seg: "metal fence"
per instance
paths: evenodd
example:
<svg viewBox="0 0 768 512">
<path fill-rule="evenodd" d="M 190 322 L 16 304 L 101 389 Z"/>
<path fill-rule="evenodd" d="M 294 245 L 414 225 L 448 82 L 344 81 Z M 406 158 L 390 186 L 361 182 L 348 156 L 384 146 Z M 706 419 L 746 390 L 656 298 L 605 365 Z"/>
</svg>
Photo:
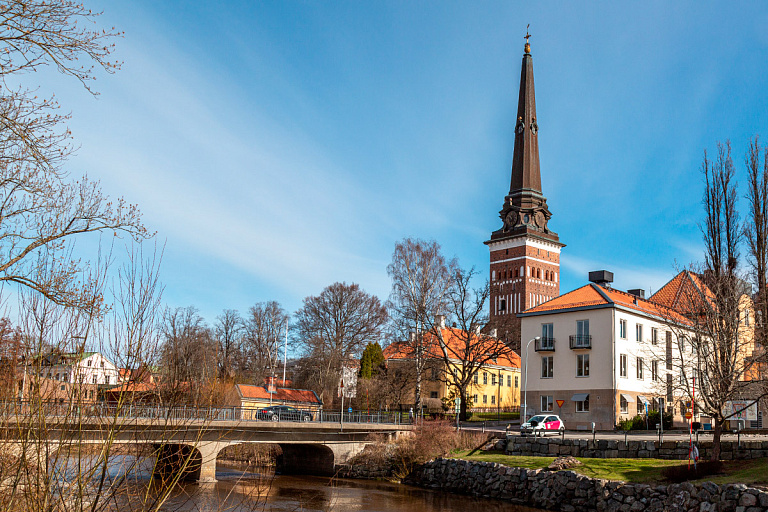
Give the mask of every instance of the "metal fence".
<svg viewBox="0 0 768 512">
<path fill-rule="evenodd" d="M 321 410 L 316 411 L 296 409 L 289 410 L 279 407 L 262 407 L 258 408 L 173 406 L 134 404 L 119 405 L 104 403 L 82 404 L 64 404 L 56 402 L 30 402 L 10 401 L 0 403 L 0 414 L 4 417 L 23 417 L 42 416 L 56 418 L 147 419 L 151 420 L 178 421 L 186 420 L 211 422 L 222 421 L 245 421 L 340 423 L 379 424 L 409 424 L 413 421 L 408 412 L 388 411 L 339 411 L 332 412 Z"/>
</svg>

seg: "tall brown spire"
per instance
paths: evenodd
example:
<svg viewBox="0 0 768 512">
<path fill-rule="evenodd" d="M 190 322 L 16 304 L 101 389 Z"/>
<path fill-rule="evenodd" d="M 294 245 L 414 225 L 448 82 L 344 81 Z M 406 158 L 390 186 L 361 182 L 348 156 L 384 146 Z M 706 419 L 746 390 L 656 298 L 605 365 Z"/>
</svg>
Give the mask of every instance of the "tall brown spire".
<svg viewBox="0 0 768 512">
<path fill-rule="evenodd" d="M 534 82 L 532 58 L 530 51 L 530 44 L 526 41 L 522 64 L 517 115 L 516 119 L 514 153 L 511 178 L 510 195 L 517 191 L 533 190 L 541 194 L 541 186 L 538 144 Z"/>
<path fill-rule="evenodd" d="M 491 240 L 502 239 L 527 234 L 535 235 L 554 241 L 558 241 L 557 234 L 549 230 L 547 225 L 551 216 L 545 198 L 542 193 L 539 158 L 538 138 L 539 128 L 537 121 L 532 58 L 528 39 L 531 35 L 527 34 L 522 64 L 515 134 L 514 151 L 509 194 L 506 196 L 500 216 L 504 223 L 503 227 L 492 234 Z"/>
</svg>

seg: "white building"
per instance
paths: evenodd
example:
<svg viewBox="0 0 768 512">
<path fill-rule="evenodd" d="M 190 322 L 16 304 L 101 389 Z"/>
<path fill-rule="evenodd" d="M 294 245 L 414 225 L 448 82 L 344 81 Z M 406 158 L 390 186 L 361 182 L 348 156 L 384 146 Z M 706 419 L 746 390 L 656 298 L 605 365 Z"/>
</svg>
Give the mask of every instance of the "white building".
<svg viewBox="0 0 768 512">
<path fill-rule="evenodd" d="M 673 410 L 676 423 L 682 423 L 685 403 L 673 382 L 686 352 L 678 352 L 677 336 L 669 326 L 671 311 L 643 298 L 641 289 L 629 293 L 611 289 L 608 285 L 614 276 L 609 272 L 590 273 L 591 283 L 521 313 L 522 353 L 524 393 L 530 412 L 552 412 L 560 415 L 569 429 L 590 428 L 593 421 L 597 429 L 611 429 L 622 419 L 645 413 L 645 409 Z M 526 346 L 535 336 L 541 339 Z M 525 391 L 526 367 L 529 372 Z"/>
<path fill-rule="evenodd" d="M 51 354 L 44 357 L 40 366 L 40 377 L 71 384 L 102 385 L 106 386 L 119 384 L 119 372 L 117 366 L 100 353 L 96 352 L 84 352 L 79 353 Z"/>
</svg>

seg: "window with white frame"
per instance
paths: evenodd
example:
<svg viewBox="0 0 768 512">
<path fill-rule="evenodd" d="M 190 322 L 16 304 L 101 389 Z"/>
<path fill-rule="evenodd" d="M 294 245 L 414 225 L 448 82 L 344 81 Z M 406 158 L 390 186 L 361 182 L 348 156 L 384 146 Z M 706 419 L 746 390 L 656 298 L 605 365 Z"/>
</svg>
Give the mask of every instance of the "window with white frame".
<svg viewBox="0 0 768 512">
<path fill-rule="evenodd" d="M 587 319 L 585 320 L 578 320 L 577 323 L 576 343 L 574 344 L 578 347 L 579 346 L 590 347 L 589 328 L 589 320 Z"/>
<path fill-rule="evenodd" d="M 589 376 L 589 354 L 578 354 L 577 357 L 577 377 L 585 377 Z"/>
<path fill-rule="evenodd" d="M 553 395 L 541 395 L 541 412 L 553 412 Z"/>
<path fill-rule="evenodd" d="M 496 385 L 496 375 L 497 374 L 493 373 L 491 375 L 491 383 L 492 385 Z"/>
<path fill-rule="evenodd" d="M 473 404 L 477 404 L 478 402 L 478 394 L 474 394 L 473 397 Z"/>
<path fill-rule="evenodd" d="M 644 369 L 643 364 L 644 362 L 642 357 L 638 357 L 636 363 L 636 371 L 637 379 L 639 380 L 643 380 L 644 376 Z"/>
<path fill-rule="evenodd" d="M 483 395 L 483 404 L 487 404 L 487 395 Z"/>
<path fill-rule="evenodd" d="M 621 413 L 628 414 L 628 402 L 624 396 L 625 395 L 621 395 L 620 398 L 620 409 Z"/>
<path fill-rule="evenodd" d="M 627 368 L 628 358 L 626 354 L 620 354 L 620 376 L 625 378 L 629 375 L 628 374 Z"/>
<path fill-rule="evenodd" d="M 518 388 L 519 386 L 518 376 L 515 376 L 515 388 Z"/>
<path fill-rule="evenodd" d="M 553 356 L 543 356 L 542 359 L 541 374 L 541 378 L 553 378 Z"/>
<path fill-rule="evenodd" d="M 496 402 L 496 397 L 495 395 L 491 395 L 491 404 L 495 404 Z"/>
<path fill-rule="evenodd" d="M 627 339 L 627 321 L 621 318 L 620 323 L 620 338 L 623 339 Z"/>
<path fill-rule="evenodd" d="M 554 343 L 553 324 L 551 323 L 542 324 L 542 331 L 540 343 L 542 348 L 547 349 L 551 349 Z"/>
<path fill-rule="evenodd" d="M 511 375 L 507 375 L 507 387 L 511 387 Z"/>
<path fill-rule="evenodd" d="M 576 406 L 576 412 L 589 412 L 589 396 L 588 396 L 582 401 L 577 401 L 575 402 Z"/>
<path fill-rule="evenodd" d="M 658 379 L 658 361 L 653 359 L 651 368 L 652 370 L 652 381 L 657 381 Z"/>
<path fill-rule="evenodd" d="M 642 342 L 643 340 L 643 325 L 637 322 L 636 327 L 636 341 L 638 342 Z"/>
<path fill-rule="evenodd" d="M 474 384 L 478 384 L 479 382 L 479 376 L 476 372 L 475 375 L 473 377 L 473 382 Z"/>
<path fill-rule="evenodd" d="M 645 411 L 645 404 L 638 396 L 637 401 L 637 414 L 643 414 Z"/>
<path fill-rule="evenodd" d="M 483 384 L 486 385 L 488 384 L 488 376 L 487 372 L 484 372 L 483 375 Z"/>
<path fill-rule="evenodd" d="M 658 329 L 656 328 L 652 328 L 651 331 L 651 340 L 653 345 L 657 345 L 658 343 Z"/>
</svg>

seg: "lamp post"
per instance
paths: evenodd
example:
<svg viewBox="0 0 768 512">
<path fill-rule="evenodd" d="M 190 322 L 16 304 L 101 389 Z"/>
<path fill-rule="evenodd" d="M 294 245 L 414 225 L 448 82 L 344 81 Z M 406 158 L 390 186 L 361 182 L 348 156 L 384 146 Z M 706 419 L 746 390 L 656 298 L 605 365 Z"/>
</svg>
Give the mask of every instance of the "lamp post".
<svg viewBox="0 0 768 512">
<path fill-rule="evenodd" d="M 540 339 L 540 337 L 536 337 L 528 341 L 526 345 L 525 355 L 524 372 L 525 370 L 524 393 L 524 415 L 521 419 L 521 425 L 526 422 L 527 412 L 527 396 L 528 364 L 528 349 L 531 343 L 535 341 Z"/>
</svg>

